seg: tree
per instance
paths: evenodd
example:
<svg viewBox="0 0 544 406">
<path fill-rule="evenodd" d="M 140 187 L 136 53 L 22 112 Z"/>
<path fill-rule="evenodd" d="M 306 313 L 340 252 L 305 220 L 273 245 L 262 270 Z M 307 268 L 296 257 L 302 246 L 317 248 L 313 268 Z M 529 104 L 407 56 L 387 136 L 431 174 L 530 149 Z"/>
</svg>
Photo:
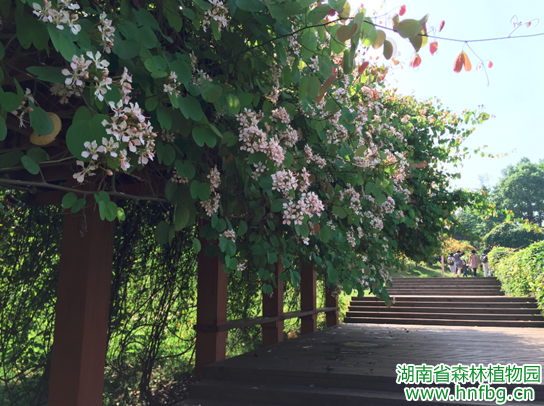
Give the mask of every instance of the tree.
<svg viewBox="0 0 544 406">
<path fill-rule="evenodd" d="M 496 246 L 516 249 L 526 247 L 534 243 L 544 239 L 544 233 L 533 230 L 530 230 L 520 226 L 508 223 L 502 223 L 491 230 L 484 238 L 485 244 L 489 246 Z"/>
<path fill-rule="evenodd" d="M 499 209 L 511 210 L 517 218 L 525 219 L 534 224 L 542 225 L 544 218 L 544 164 L 532 164 L 527 158 L 523 158 L 516 166 L 510 165 L 501 173 L 503 175 L 493 193 L 493 197 Z"/>
</svg>

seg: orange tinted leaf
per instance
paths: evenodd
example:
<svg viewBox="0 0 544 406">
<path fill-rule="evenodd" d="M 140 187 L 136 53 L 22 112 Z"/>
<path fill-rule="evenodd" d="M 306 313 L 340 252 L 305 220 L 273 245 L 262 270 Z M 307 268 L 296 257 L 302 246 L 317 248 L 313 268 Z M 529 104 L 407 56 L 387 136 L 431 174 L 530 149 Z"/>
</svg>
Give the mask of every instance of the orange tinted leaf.
<svg viewBox="0 0 544 406">
<path fill-rule="evenodd" d="M 347 26 L 343 26 L 338 29 L 336 33 L 337 37 L 340 42 L 344 42 L 351 38 L 357 31 L 358 29 L 358 23 L 354 23 Z"/>
<path fill-rule="evenodd" d="M 315 102 L 320 103 L 324 97 L 327 91 L 336 79 L 337 77 L 337 72 L 333 72 L 327 79 L 320 88 L 319 92 Z"/>
<path fill-rule="evenodd" d="M 459 73 L 462 69 L 464 62 L 464 52 L 460 52 L 456 58 L 454 64 L 454 72 Z"/>
<path fill-rule="evenodd" d="M 394 63 L 396 67 L 400 62 L 396 60 L 393 58 L 392 59 L 392 60 Z"/>
<path fill-rule="evenodd" d="M 432 42 L 430 45 L 430 49 L 431 55 L 435 55 L 434 54 L 437 50 L 438 45 L 437 42 Z"/>
<path fill-rule="evenodd" d="M 405 14 L 406 10 L 406 6 L 404 5 L 402 6 L 401 7 L 399 13 L 400 16 L 403 16 Z"/>
<path fill-rule="evenodd" d="M 467 54 L 463 52 L 464 56 L 464 67 L 467 72 L 471 70 L 472 68 L 471 62 L 470 61 L 468 55 L 465 55 Z"/>
<path fill-rule="evenodd" d="M 421 58 L 418 53 L 417 55 L 416 53 L 410 62 L 410 66 L 416 68 L 421 64 Z"/>
<path fill-rule="evenodd" d="M 439 24 L 439 26 L 438 31 L 440 32 L 443 28 L 445 24 L 445 22 L 443 19 Z"/>
<path fill-rule="evenodd" d="M 362 74 L 365 70 L 368 67 L 369 63 L 370 62 L 366 61 L 359 67 L 358 72 L 360 74 Z"/>
<path fill-rule="evenodd" d="M 493 63 L 490 61 L 488 64 L 488 68 L 492 68 L 493 67 Z"/>
</svg>

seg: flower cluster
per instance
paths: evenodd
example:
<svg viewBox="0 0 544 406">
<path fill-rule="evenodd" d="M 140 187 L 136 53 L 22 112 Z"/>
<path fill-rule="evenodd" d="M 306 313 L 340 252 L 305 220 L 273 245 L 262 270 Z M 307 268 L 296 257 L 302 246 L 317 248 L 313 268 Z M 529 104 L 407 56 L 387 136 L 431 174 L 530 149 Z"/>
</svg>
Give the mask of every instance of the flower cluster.
<svg viewBox="0 0 544 406">
<path fill-rule="evenodd" d="M 311 219 L 314 215 L 320 217 L 323 210 L 324 210 L 324 206 L 318 196 L 314 192 L 302 193 L 300 199 L 295 203 L 293 199 L 283 204 L 284 212 L 283 211 L 284 217 L 283 224 L 291 225 L 291 221 L 296 225 L 302 225 L 305 216 Z"/>
<path fill-rule="evenodd" d="M 102 13 L 100 16 L 100 22 L 98 26 L 98 30 L 100 31 L 101 35 L 101 44 L 103 48 L 106 53 L 111 53 L 111 49 L 113 46 L 115 27 L 112 26 L 112 20 L 107 19 L 106 13 Z"/>
<path fill-rule="evenodd" d="M 56 9 L 50 0 L 43 0 L 43 7 L 37 3 L 33 3 L 32 6 L 34 10 L 33 13 L 38 16 L 40 20 L 56 25 L 59 30 L 63 30 L 65 26 L 68 26 L 73 34 L 77 35 L 81 29 L 80 25 L 76 23 L 79 16 L 72 11 L 77 10 L 81 7 L 76 3 L 72 3 L 71 0 L 57 0 L 56 5 Z"/>
<path fill-rule="evenodd" d="M 218 26 L 217 27 L 220 32 L 222 28 L 227 28 L 227 18 L 228 10 L 221 0 L 210 0 L 211 5 L 212 3 L 212 8 L 205 10 L 204 16 L 204 20 L 202 23 L 202 27 L 205 33 L 207 29 L 211 24 L 212 20 L 216 21 Z"/>
<path fill-rule="evenodd" d="M 164 92 L 174 96 L 178 97 L 180 93 L 180 89 L 179 89 L 181 85 L 177 80 L 177 76 L 175 72 L 171 71 L 169 76 L 168 77 L 169 83 L 163 85 L 164 87 Z"/>
<path fill-rule="evenodd" d="M 236 234 L 234 230 L 228 229 L 230 230 L 226 230 L 222 233 L 220 233 L 220 237 L 222 236 L 229 240 L 234 241 L 236 240 Z"/>
<path fill-rule="evenodd" d="M 210 217 L 218 211 L 220 202 L 220 195 L 217 191 L 221 183 L 220 174 L 216 166 L 213 168 L 211 168 L 210 172 L 207 176 L 210 182 L 210 186 L 211 198 L 205 201 L 199 202 L 206 212 L 206 214 Z"/>
</svg>

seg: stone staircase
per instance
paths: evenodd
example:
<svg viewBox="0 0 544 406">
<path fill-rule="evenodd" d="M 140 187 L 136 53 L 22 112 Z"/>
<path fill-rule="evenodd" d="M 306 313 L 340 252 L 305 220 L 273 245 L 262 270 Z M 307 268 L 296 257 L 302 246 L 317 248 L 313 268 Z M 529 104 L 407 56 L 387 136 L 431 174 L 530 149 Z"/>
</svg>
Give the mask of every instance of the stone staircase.
<svg viewBox="0 0 544 406">
<path fill-rule="evenodd" d="M 394 300 L 394 305 L 387 307 L 384 302 L 374 297 L 352 298 L 349 310 L 344 320 L 345 323 L 409 324 L 491 327 L 544 327 L 544 319 L 534 298 L 518 297 L 506 297 L 500 290 L 500 282 L 495 278 L 451 278 L 393 278 L 393 287 L 388 289 L 390 295 Z"/>
</svg>

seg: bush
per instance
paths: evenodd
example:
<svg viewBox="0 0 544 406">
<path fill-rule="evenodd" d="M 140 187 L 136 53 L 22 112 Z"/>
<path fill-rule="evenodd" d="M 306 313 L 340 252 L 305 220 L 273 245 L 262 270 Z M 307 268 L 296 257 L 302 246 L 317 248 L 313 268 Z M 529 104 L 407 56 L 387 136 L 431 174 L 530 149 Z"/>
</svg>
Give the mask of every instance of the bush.
<svg viewBox="0 0 544 406">
<path fill-rule="evenodd" d="M 495 275 L 501 282 L 503 291 L 511 294 L 515 296 L 526 296 L 530 294 L 535 296 L 540 309 L 544 309 L 544 241 L 532 244 L 527 248 L 517 252 L 503 248 L 494 248 L 489 255 L 490 261 L 490 265 L 495 271 Z"/>
</svg>

